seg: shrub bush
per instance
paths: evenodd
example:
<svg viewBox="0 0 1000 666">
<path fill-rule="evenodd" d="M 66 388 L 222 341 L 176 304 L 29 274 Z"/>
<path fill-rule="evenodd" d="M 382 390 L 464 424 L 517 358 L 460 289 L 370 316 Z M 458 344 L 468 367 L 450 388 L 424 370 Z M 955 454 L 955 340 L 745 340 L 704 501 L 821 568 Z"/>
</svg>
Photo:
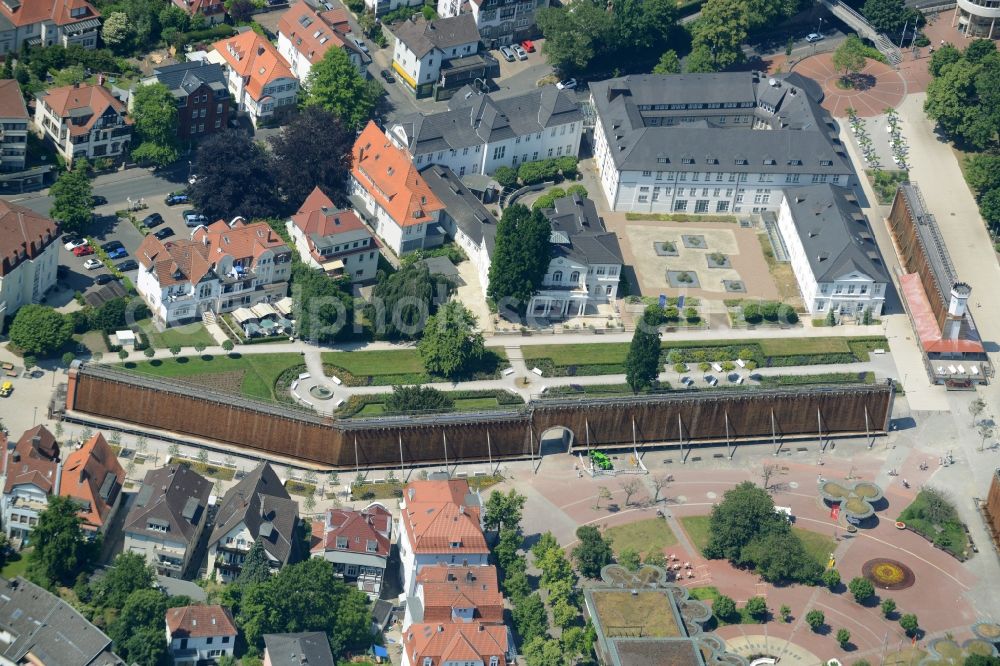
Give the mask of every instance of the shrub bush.
<svg viewBox="0 0 1000 666">
<path fill-rule="evenodd" d="M 493 178 L 504 188 L 514 187 L 517 183 L 518 173 L 510 167 L 503 166 L 494 171 Z"/>
</svg>

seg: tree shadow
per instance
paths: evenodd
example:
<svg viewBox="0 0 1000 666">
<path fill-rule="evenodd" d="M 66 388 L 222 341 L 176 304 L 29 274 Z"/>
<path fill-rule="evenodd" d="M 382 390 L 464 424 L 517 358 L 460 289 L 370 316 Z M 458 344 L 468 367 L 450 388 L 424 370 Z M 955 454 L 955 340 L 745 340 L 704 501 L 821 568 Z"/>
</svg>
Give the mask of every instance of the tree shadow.
<svg viewBox="0 0 1000 666">
<path fill-rule="evenodd" d="M 210 354 L 203 354 L 200 356 L 201 360 L 208 362 L 208 361 L 212 361 L 214 358 L 214 356 Z"/>
<path fill-rule="evenodd" d="M 189 358 L 187 357 L 180 356 L 175 359 L 177 363 L 181 364 L 185 364 L 189 362 Z"/>
<path fill-rule="evenodd" d="M 153 358 L 149 361 L 150 365 L 154 367 L 158 367 L 162 366 L 162 360 Z"/>
</svg>

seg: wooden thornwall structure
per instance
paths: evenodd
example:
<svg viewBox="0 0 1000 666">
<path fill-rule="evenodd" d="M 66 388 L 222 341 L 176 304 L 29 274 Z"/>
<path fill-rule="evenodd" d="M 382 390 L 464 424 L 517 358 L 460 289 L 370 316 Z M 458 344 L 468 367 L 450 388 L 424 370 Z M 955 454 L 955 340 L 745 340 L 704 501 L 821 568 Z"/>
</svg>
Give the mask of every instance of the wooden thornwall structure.
<svg viewBox="0 0 1000 666">
<path fill-rule="evenodd" d="M 343 468 L 421 463 L 484 460 L 538 455 L 541 437 L 554 427 L 572 430 L 574 446 L 698 444 L 709 442 L 773 441 L 788 438 L 823 438 L 840 435 L 875 435 L 887 432 L 894 392 L 890 383 L 783 389 L 746 388 L 726 391 L 675 392 L 633 397 L 534 400 L 518 410 L 341 420 L 292 407 L 253 401 L 187 384 L 142 376 L 104 366 L 83 365 L 70 371 L 66 410 L 243 447 L 265 453 Z"/>
<path fill-rule="evenodd" d="M 985 515 L 995 543 L 1000 549 L 1000 469 L 994 470 L 994 472 L 984 508 Z"/>
</svg>

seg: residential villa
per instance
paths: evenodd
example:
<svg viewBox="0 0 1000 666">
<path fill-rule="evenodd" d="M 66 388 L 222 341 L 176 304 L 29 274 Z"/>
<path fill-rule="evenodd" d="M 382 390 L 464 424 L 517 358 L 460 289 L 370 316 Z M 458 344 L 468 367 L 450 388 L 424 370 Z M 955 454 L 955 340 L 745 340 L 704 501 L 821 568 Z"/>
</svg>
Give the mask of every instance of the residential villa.
<svg viewBox="0 0 1000 666">
<path fill-rule="evenodd" d="M 299 633 L 267 634 L 263 636 L 265 647 L 263 661 L 263 666 L 334 666 L 335 664 L 327 635 L 323 632 L 297 632 Z"/>
<path fill-rule="evenodd" d="M 3 147 L 0 153 L 0 172 L 15 172 L 25 170 L 27 157 L 27 137 L 30 120 L 20 88 L 16 80 L 10 79 L 0 80 L 0 141 Z"/>
<path fill-rule="evenodd" d="M 286 224 L 286 228 L 302 261 L 315 268 L 322 269 L 331 277 L 348 276 L 355 283 L 374 279 L 378 267 L 379 243 L 353 210 L 336 208 L 331 199 L 317 186 Z"/>
<path fill-rule="evenodd" d="M 498 99 L 466 87 L 449 100 L 449 110 L 430 114 L 410 114 L 390 126 L 388 136 L 399 147 L 407 150 L 418 168 L 428 164 L 446 165 L 461 177 L 470 174 L 492 174 L 501 166 L 516 168 L 523 163 L 558 157 L 578 155 L 583 128 L 583 116 L 573 91 L 557 89 L 555 85 L 548 85 L 522 94 Z"/>
<path fill-rule="evenodd" d="M 95 49 L 101 25 L 99 12 L 86 0 L 6 0 L 0 4 L 0 55 L 20 52 L 23 46 L 37 47 L 59 45 L 65 47 L 76 45 L 89 49 Z"/>
<path fill-rule="evenodd" d="M 473 57 L 478 54 L 480 37 L 475 20 L 471 14 L 462 14 L 446 18 L 426 20 L 418 12 L 411 19 L 392 24 L 389 28 L 395 38 L 392 61 L 392 68 L 410 92 L 415 93 L 418 98 L 431 95 L 443 72 L 447 70 L 451 62 Z"/>
<path fill-rule="evenodd" d="M 777 224 L 807 309 L 813 316 L 826 316 L 830 311 L 859 320 L 867 309 L 873 318 L 881 315 L 888 286 L 891 279 L 876 245 L 872 231 L 855 195 L 847 189 L 827 184 L 794 188 L 786 191 L 777 216 Z"/>
<path fill-rule="evenodd" d="M 301 83 L 306 81 L 313 65 L 320 61 L 331 47 L 342 49 L 363 77 L 367 77 L 367 65 L 372 61 L 349 36 L 351 29 L 348 19 L 349 13 L 342 5 L 331 9 L 319 9 L 306 0 L 297 0 L 282 15 L 278 25 L 278 53 L 290 64 L 292 72 Z"/>
<path fill-rule="evenodd" d="M 4 531 L 8 539 L 23 545 L 30 542 L 30 532 L 37 523 L 39 514 L 47 507 L 48 497 L 54 493 L 58 494 L 60 475 L 62 471 L 59 461 L 59 446 L 51 432 L 41 424 L 24 432 L 15 444 L 4 451 L 2 515 Z"/>
<path fill-rule="evenodd" d="M 126 475 L 118 460 L 117 455 L 99 431 L 80 446 L 66 455 L 62 463 L 61 482 L 58 491 L 60 495 L 71 498 L 79 504 L 83 530 L 93 536 L 105 532 L 121 505 L 122 489 Z"/>
<path fill-rule="evenodd" d="M 392 515 L 382 504 L 374 503 L 361 510 L 329 509 L 323 519 L 312 522 L 312 541 L 311 556 L 325 559 L 333 564 L 335 571 L 349 582 L 356 582 L 357 587 L 373 599 L 379 598 L 392 543 Z"/>
<path fill-rule="evenodd" d="M 796 186 L 825 183 L 850 187 L 857 183 L 845 147 L 839 142 L 836 123 L 818 103 L 822 93 L 816 83 L 795 73 L 770 77 L 756 72 L 628 76 L 590 83 L 591 100 L 596 116 L 593 140 L 596 164 L 604 194 L 613 210 L 661 213 L 747 213 L 777 210 L 783 198 L 782 191 Z"/>
<path fill-rule="evenodd" d="M 510 630 L 506 625 L 487 625 L 479 623 L 445 623 L 441 624 L 413 624 L 403 634 L 402 666 L 446 666 L 457 663 L 469 663 L 485 666 L 500 666 L 513 665 L 516 661 L 516 650 Z"/>
<path fill-rule="evenodd" d="M 492 50 L 503 45 L 515 44 L 539 35 L 535 17 L 538 10 L 549 6 L 549 0 L 437 0 L 437 11 L 440 17 L 448 17 L 467 12 L 472 15 L 482 39 Z"/>
<path fill-rule="evenodd" d="M 276 571 L 297 556 L 297 527 L 299 522 L 298 503 L 292 500 L 269 463 L 265 462 L 249 473 L 224 495 L 215 519 L 214 529 L 208 541 L 208 578 L 228 582 L 238 577 L 246 557 L 254 543 L 259 540 L 264 548 L 272 571 Z"/>
<path fill-rule="evenodd" d="M 220 23 L 225 19 L 225 6 L 223 0 L 171 0 L 173 4 L 186 12 L 192 17 L 199 15 L 203 16 L 209 25 Z"/>
<path fill-rule="evenodd" d="M 172 464 L 166 467 L 148 470 L 124 523 L 124 552 L 141 554 L 156 571 L 157 575 L 175 578 L 184 577 L 207 522 L 212 483 L 187 466 Z"/>
<path fill-rule="evenodd" d="M 472 491 L 466 480 L 428 480 L 412 482 L 406 486 L 400 505 L 399 548 L 401 575 L 404 597 L 415 593 L 417 576 L 425 566 L 441 564 L 465 566 L 488 566 L 489 550 L 482 530 L 481 517 L 481 499 L 477 493 Z"/>
<path fill-rule="evenodd" d="M 176 101 L 178 112 L 177 136 L 183 142 L 191 142 L 213 133 L 225 130 L 229 125 L 230 105 L 230 96 L 225 72 L 222 65 L 204 60 L 195 60 L 154 68 L 152 76 L 142 80 L 143 84 L 160 83 L 167 87 Z"/>
<path fill-rule="evenodd" d="M 200 319 L 206 311 L 217 314 L 280 300 L 286 294 L 291 271 L 291 251 L 281 238 L 264 222 L 247 223 L 238 216 L 228 224 L 220 220 L 208 226 L 200 226 L 194 230 L 191 240 L 181 239 L 162 242 L 151 234 L 144 238 L 135 255 L 140 266 L 135 287 L 150 309 L 155 323 L 165 327 Z"/>
<path fill-rule="evenodd" d="M 245 113 L 255 128 L 273 118 L 277 112 L 294 107 L 298 99 L 299 83 L 286 60 L 269 40 L 248 29 L 232 37 L 218 41 L 208 56 L 210 62 L 221 64 L 225 69 L 228 88 L 234 102 L 241 112 Z"/>
<path fill-rule="evenodd" d="M 165 621 L 168 650 L 175 666 L 195 666 L 199 664 L 213 663 L 223 656 L 233 656 L 238 632 L 231 611 L 219 605 L 198 605 L 171 608 L 166 611 Z"/>
<path fill-rule="evenodd" d="M 0 199 L 0 327 L 4 326 L 7 318 L 12 317 L 22 305 L 40 302 L 56 282 L 58 265 L 59 245 L 56 241 L 60 235 L 59 227 L 56 222 L 25 207 Z"/>
<path fill-rule="evenodd" d="M 374 122 L 370 121 L 353 145 L 353 163 L 349 188 L 356 209 L 363 214 L 378 236 L 399 256 L 416 250 L 437 247 L 444 242 L 444 230 L 437 224 L 438 214 L 444 206 L 430 189 L 406 153 L 389 140 Z"/>
<path fill-rule="evenodd" d="M 126 117 L 126 107 L 121 101 L 114 97 L 108 89 L 96 84 L 75 84 L 46 90 L 36 94 L 34 125 L 54 147 L 70 167 L 76 158 L 120 160 L 128 153 L 133 128 L 131 118 Z"/>
<path fill-rule="evenodd" d="M 411 624 L 428 624 L 458 622 L 488 624 L 503 624 L 504 599 L 498 587 L 497 569 L 493 566 L 456 566 L 441 564 L 425 566 L 417 575 L 415 593 L 406 598 L 406 610 L 402 627 L 404 633 Z"/>
</svg>

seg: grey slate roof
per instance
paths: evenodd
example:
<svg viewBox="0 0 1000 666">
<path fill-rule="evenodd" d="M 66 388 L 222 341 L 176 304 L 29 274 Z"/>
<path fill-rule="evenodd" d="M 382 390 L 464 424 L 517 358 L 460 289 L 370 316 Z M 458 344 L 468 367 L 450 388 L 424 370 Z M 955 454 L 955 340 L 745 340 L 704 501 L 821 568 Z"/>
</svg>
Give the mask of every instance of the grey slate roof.
<svg viewBox="0 0 1000 666">
<path fill-rule="evenodd" d="M 111 639 L 60 598 L 19 577 L 11 580 L 0 578 L 0 634 L 10 634 L 10 644 L 0 638 L 0 658 L 11 663 L 21 663 L 29 652 L 47 666 L 100 666 L 123 665 L 122 661 L 111 652 Z"/>
<path fill-rule="evenodd" d="M 225 494 L 215 520 L 215 526 L 209 543 L 214 544 L 242 521 L 255 539 L 259 538 L 266 551 L 279 562 L 287 563 L 292 552 L 298 518 L 298 503 L 292 500 L 268 462 L 258 466 Z"/>
<path fill-rule="evenodd" d="M 200 528 L 205 522 L 212 483 L 184 465 L 171 465 L 167 467 L 147 471 L 133 505 L 126 518 L 124 529 L 125 533 L 159 540 L 179 542 L 192 546 Z M 166 526 L 167 532 L 147 529 L 149 523 L 158 523 Z"/>
<path fill-rule="evenodd" d="M 225 91 L 227 87 L 223 69 L 220 64 L 203 61 L 191 61 L 182 63 L 155 68 L 154 73 L 156 80 L 166 86 L 176 98 L 186 97 L 193 92 L 203 84 L 207 85 L 214 91 Z"/>
<path fill-rule="evenodd" d="M 390 31 L 419 59 L 435 48 L 443 51 L 458 46 L 478 42 L 480 35 L 473 16 L 467 12 L 456 16 L 428 21 L 415 15 L 412 19 L 406 20 L 390 26 Z"/>
<path fill-rule="evenodd" d="M 822 93 L 812 82 L 796 74 L 769 79 L 751 71 L 733 73 L 629 76 L 592 83 L 590 87 L 595 111 L 609 144 L 611 156 L 619 170 L 636 170 L 763 173 L 852 174 L 852 170 L 843 146 L 839 142 L 834 121 L 819 104 Z M 736 125 L 715 121 L 720 116 L 751 116 L 752 123 Z M 680 110 L 669 106 L 701 104 L 702 108 Z M 763 129 L 752 129 L 753 123 L 764 125 Z"/>
<path fill-rule="evenodd" d="M 469 190 L 449 167 L 441 165 L 431 165 L 423 169 L 420 173 L 431 189 L 445 206 L 445 214 L 449 216 L 462 231 L 476 243 L 481 245 L 485 242 L 489 256 L 492 256 L 495 243 L 497 221 L 476 196 Z"/>
<path fill-rule="evenodd" d="M 300 633 L 266 634 L 263 637 L 269 661 L 272 666 L 335 666 L 328 639 L 323 632 L 298 632 Z"/>
<path fill-rule="evenodd" d="M 540 132 L 548 128 L 573 122 L 582 122 L 583 117 L 579 105 L 571 91 L 560 91 L 552 84 L 522 94 L 498 99 L 489 94 L 477 93 L 467 86 L 459 90 L 449 102 L 449 110 L 427 115 L 415 114 L 402 118 L 399 123 L 409 141 L 408 148 L 412 156 L 440 150 L 458 149 Z"/>
<path fill-rule="evenodd" d="M 785 196 L 798 234 L 817 282 L 830 282 L 852 271 L 858 271 L 878 282 L 889 283 L 889 277 L 876 245 L 867 220 L 849 189 L 826 184 L 786 189 Z"/>
<path fill-rule="evenodd" d="M 593 201 L 588 198 L 573 194 L 556 200 L 553 208 L 542 211 L 552 224 L 552 246 L 553 256 L 562 256 L 586 265 L 603 264 L 623 264 L 622 254 L 615 234 L 607 231 Z"/>
</svg>

